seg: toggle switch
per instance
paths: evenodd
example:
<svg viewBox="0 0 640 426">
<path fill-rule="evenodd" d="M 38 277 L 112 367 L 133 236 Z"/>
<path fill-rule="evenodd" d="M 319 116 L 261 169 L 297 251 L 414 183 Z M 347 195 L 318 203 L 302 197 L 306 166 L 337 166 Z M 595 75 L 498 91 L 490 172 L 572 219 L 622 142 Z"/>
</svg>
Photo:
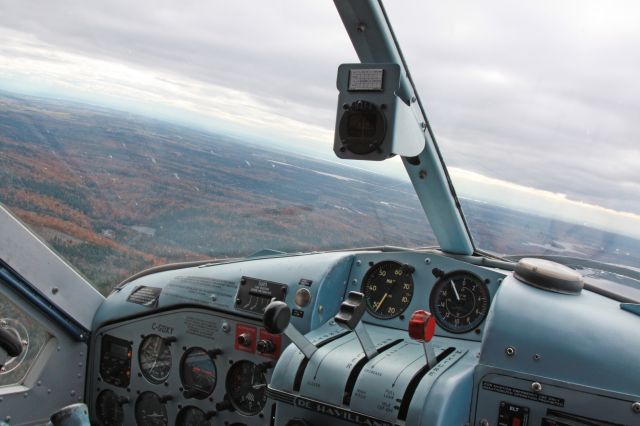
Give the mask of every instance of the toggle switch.
<svg viewBox="0 0 640 426">
<path fill-rule="evenodd" d="M 423 310 L 417 310 L 411 316 L 408 327 L 409 336 L 413 339 L 422 343 L 428 367 L 431 368 L 438 362 L 433 347 L 429 343 L 435 334 L 436 326 L 435 317 L 430 312 Z"/>
<path fill-rule="evenodd" d="M 291 315 L 291 311 L 287 304 L 281 301 L 273 301 L 265 308 L 263 320 L 265 329 L 270 333 L 275 334 L 280 334 L 284 333 L 295 346 L 304 354 L 307 359 L 311 358 L 317 349 L 317 347 L 302 334 L 290 323 Z"/>
<path fill-rule="evenodd" d="M 364 294 L 359 292 L 352 291 L 348 293 L 347 297 L 342 303 L 338 312 L 334 318 L 336 323 L 347 330 L 354 331 L 360 343 L 367 358 L 371 359 L 376 356 L 378 352 L 369 335 L 361 319 L 365 311 Z"/>
</svg>

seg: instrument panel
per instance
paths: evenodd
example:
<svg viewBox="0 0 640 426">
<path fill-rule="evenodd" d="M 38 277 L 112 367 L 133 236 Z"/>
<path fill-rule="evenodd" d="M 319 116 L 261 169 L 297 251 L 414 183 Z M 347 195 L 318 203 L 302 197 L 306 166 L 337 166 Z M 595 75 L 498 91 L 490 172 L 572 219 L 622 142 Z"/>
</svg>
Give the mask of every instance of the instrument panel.
<svg viewBox="0 0 640 426">
<path fill-rule="evenodd" d="M 280 349 L 282 336 L 272 336 L 263 329 L 258 322 L 202 309 L 180 309 L 139 318 L 98 329 L 95 365 L 99 366 L 89 388 L 92 421 L 99 425 L 179 425 L 238 424 L 264 424 L 271 416 L 272 407 L 266 396 L 266 387 L 279 353 L 261 353 L 257 348 L 256 337 L 263 343 L 272 338 L 278 342 L 270 346 Z M 239 344 L 243 350 L 235 349 Z"/>
<path fill-rule="evenodd" d="M 483 325 L 489 311 L 493 297 L 504 277 L 504 273 L 487 268 L 477 266 L 451 258 L 416 252 L 386 252 L 372 253 L 359 253 L 355 259 L 350 278 L 348 291 L 361 291 L 365 296 L 367 314 L 365 321 L 388 327 L 406 330 L 408 321 L 412 313 L 417 310 L 427 310 L 433 314 L 437 322 L 437 335 L 481 341 L 483 331 Z"/>
</svg>

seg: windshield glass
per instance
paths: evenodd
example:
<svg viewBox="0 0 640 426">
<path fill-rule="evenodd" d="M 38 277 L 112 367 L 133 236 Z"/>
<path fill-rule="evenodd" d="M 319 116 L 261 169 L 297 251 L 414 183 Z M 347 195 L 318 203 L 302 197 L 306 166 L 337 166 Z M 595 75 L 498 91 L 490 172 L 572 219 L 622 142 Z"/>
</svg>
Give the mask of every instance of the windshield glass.
<svg viewBox="0 0 640 426">
<path fill-rule="evenodd" d="M 483 3 L 461 2 L 387 2 L 386 7 L 457 191 L 476 247 L 501 254 L 525 254 L 569 256 L 640 267 L 640 125 L 637 119 L 637 76 L 640 60 L 636 53 L 640 47 L 640 5 L 636 2 L 569 1 L 565 2 L 515 2 L 492 0 Z"/>
<path fill-rule="evenodd" d="M 243 5 L 227 2 L 164 2 L 150 6 L 142 2 L 76 3 L 68 6 L 0 1 L 0 117 L 0 200 L 106 294 L 119 280 L 150 266 L 179 261 L 245 256 L 267 249 L 292 252 L 384 245 L 419 247 L 437 244 L 399 160 L 376 165 L 337 160 L 332 151 L 337 91 L 334 84 L 338 64 L 357 60 L 332 2 L 313 5 L 292 1 L 252 5 L 250 14 Z"/>
</svg>

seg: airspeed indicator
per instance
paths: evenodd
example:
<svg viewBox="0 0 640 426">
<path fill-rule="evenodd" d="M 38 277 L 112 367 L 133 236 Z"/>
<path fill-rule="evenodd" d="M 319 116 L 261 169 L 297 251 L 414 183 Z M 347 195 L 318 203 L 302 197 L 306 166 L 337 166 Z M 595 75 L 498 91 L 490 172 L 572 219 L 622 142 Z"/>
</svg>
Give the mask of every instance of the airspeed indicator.
<svg viewBox="0 0 640 426">
<path fill-rule="evenodd" d="M 412 274 L 414 270 L 413 266 L 392 261 L 383 261 L 371 267 L 363 279 L 361 290 L 365 297 L 367 310 L 372 316 L 382 319 L 389 319 L 397 317 L 404 312 L 412 300 L 414 288 Z"/>
</svg>

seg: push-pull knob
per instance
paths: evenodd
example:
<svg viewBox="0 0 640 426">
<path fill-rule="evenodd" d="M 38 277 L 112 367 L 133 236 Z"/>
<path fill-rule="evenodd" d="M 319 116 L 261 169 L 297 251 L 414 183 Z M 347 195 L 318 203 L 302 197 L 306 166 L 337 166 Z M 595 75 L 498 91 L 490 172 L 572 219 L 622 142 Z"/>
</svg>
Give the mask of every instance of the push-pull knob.
<svg viewBox="0 0 640 426">
<path fill-rule="evenodd" d="M 359 292 L 352 291 L 348 293 L 347 297 L 340 306 L 340 310 L 334 319 L 337 324 L 346 329 L 354 331 L 360 343 L 367 358 L 370 359 L 376 356 L 378 352 L 369 335 L 361 319 L 365 311 L 364 294 Z"/>
<path fill-rule="evenodd" d="M 281 301 L 273 301 L 265 308 L 263 322 L 265 329 L 272 334 L 280 334 L 284 333 L 293 344 L 304 354 L 306 358 L 310 359 L 318 348 L 296 329 L 290 322 L 291 312 L 287 304 Z"/>
<path fill-rule="evenodd" d="M 412 315 L 409 322 L 408 331 L 411 338 L 422 343 L 428 367 L 431 368 L 438 362 L 433 347 L 429 343 L 435 334 L 436 324 L 435 317 L 430 312 L 423 310 L 417 310 Z"/>
</svg>

